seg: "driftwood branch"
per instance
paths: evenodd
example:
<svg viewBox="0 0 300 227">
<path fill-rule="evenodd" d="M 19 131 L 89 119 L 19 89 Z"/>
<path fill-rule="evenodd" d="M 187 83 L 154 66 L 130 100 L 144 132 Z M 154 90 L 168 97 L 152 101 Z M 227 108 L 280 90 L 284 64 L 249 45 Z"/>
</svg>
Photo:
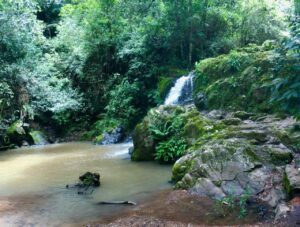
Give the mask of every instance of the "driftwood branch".
<svg viewBox="0 0 300 227">
<path fill-rule="evenodd" d="M 138 205 L 134 202 L 130 201 L 102 201 L 97 204 L 104 205 Z"/>
</svg>

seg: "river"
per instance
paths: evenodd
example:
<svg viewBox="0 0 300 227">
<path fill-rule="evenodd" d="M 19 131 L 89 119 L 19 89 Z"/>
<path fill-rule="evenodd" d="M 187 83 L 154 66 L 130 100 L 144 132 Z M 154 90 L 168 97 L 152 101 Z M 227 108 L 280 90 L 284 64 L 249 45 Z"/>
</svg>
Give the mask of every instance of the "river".
<svg viewBox="0 0 300 227">
<path fill-rule="evenodd" d="M 138 163 L 130 161 L 128 150 L 132 143 L 104 146 L 96 146 L 90 143 L 65 143 L 42 146 L 22 148 L 0 153 L 0 226 L 60 226 L 67 224 L 101 219 L 125 210 L 127 206 L 107 205 L 97 205 L 98 201 L 117 200 L 130 200 L 139 203 L 156 192 L 171 187 L 168 183 L 171 177 L 171 167 L 148 162 Z M 78 195 L 76 190 L 66 189 L 64 185 L 76 183 L 79 176 L 88 171 L 101 173 L 101 187 L 97 189 L 90 195 Z"/>
</svg>

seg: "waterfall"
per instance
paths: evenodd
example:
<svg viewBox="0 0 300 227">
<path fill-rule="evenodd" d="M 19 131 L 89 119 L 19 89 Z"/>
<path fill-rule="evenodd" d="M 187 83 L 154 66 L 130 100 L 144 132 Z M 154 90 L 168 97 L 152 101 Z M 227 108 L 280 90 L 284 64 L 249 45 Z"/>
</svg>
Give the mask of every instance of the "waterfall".
<svg viewBox="0 0 300 227">
<path fill-rule="evenodd" d="M 164 105 L 176 105 L 185 104 L 191 101 L 192 99 L 193 81 L 193 77 L 194 75 L 192 71 L 189 75 L 180 77 L 175 83 L 175 84 L 171 89 L 167 96 L 166 101 L 165 99 Z"/>
</svg>

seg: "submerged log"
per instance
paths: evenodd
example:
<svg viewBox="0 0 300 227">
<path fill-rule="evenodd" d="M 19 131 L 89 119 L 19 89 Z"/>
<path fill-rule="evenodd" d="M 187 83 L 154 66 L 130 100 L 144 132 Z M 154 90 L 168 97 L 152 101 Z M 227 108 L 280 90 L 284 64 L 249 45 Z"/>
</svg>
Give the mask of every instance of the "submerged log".
<svg viewBox="0 0 300 227">
<path fill-rule="evenodd" d="M 102 201 L 97 204 L 101 205 L 137 205 L 135 202 L 131 201 Z"/>
</svg>

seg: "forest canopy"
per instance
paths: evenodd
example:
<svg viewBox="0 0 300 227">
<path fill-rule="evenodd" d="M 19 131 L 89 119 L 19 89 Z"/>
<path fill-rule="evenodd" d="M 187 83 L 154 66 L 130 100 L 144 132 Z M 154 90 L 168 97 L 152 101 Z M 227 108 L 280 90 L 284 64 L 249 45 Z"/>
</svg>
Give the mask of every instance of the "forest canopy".
<svg viewBox="0 0 300 227">
<path fill-rule="evenodd" d="M 53 125 L 61 130 L 82 123 L 89 129 L 94 128 L 89 136 L 95 136 L 106 127 L 113 127 L 120 124 L 129 130 L 143 117 L 150 108 L 162 103 L 164 86 L 159 85 L 166 77 L 174 78 L 194 68 L 194 63 L 206 58 L 228 53 L 232 50 L 254 44 L 261 45 L 267 40 L 274 40 L 282 45 L 290 53 L 299 55 L 299 1 L 275 0 L 111 0 L 0 0 L 0 107 L 1 129 L 4 130 L 16 120 L 35 121 L 45 125 Z M 298 77 L 286 83 L 292 89 L 298 81 Z M 278 88 L 274 95 L 274 99 L 281 92 Z M 288 86 L 283 92 L 289 91 Z"/>
</svg>

